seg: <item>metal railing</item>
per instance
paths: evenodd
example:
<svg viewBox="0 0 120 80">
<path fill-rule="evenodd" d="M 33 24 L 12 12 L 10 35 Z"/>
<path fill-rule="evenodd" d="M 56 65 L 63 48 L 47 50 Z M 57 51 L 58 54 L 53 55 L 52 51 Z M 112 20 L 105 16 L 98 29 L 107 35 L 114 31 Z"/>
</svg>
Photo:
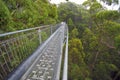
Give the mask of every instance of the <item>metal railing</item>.
<svg viewBox="0 0 120 80">
<path fill-rule="evenodd" d="M 61 51 L 63 47 L 62 45 L 63 45 L 65 37 L 64 39 L 64 33 L 65 29 L 64 28 L 66 27 L 62 26 L 58 28 L 50 37 L 50 39 L 49 37 L 38 50 L 35 50 L 37 51 L 33 54 L 40 53 L 36 59 L 30 67 L 21 78 L 21 80 L 59 80 L 60 72 L 60 66 L 61 62 L 60 64 L 61 61 L 62 51 Z M 13 80 L 13 79 L 15 80 L 15 77 L 14 77 L 11 79 L 9 80 Z"/>
<path fill-rule="evenodd" d="M 50 25 L 44 26 L 33 28 L 22 30 L 11 32 L 3 34 L 0 34 L 0 80 L 2 80 L 8 77 L 11 73 L 15 71 L 20 64 L 23 64 L 21 63 L 25 61 L 24 60 L 30 56 L 38 47 L 40 45 L 57 29 L 61 24 L 58 24 L 54 26 L 48 26 Z"/>
<path fill-rule="evenodd" d="M 68 80 L 68 28 L 66 24 L 65 25 L 67 29 L 66 30 L 66 43 L 65 50 L 64 61 L 63 74 L 63 79 L 61 80 Z"/>
</svg>

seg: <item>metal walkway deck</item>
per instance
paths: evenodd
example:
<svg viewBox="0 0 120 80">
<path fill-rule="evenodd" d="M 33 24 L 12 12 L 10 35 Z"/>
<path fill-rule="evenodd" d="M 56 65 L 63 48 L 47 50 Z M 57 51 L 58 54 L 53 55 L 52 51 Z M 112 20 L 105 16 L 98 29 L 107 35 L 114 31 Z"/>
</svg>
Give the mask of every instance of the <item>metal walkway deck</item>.
<svg viewBox="0 0 120 80">
<path fill-rule="evenodd" d="M 62 22 L 62 23 L 57 25 L 53 27 L 47 28 L 49 29 L 44 28 L 43 30 L 41 29 L 37 27 L 37 28 L 30 29 L 28 30 L 27 28 L 27 31 L 35 30 L 35 31 L 32 31 L 32 33 L 27 33 L 27 38 L 32 39 L 34 38 L 28 38 L 34 36 L 36 39 L 39 39 L 37 42 L 36 44 L 40 43 L 40 45 L 32 55 L 29 54 L 27 59 L 23 58 L 22 60 L 22 57 L 24 57 L 23 53 L 17 53 L 20 51 L 22 51 L 26 49 L 20 50 L 18 49 L 22 47 L 17 48 L 14 48 L 19 51 L 17 52 L 15 54 L 14 49 L 12 49 L 10 45 L 10 42 L 8 43 L 9 40 L 8 39 L 6 44 L 5 42 L 6 42 L 5 40 L 1 41 L 0 50 L 0 59 L 3 59 L 3 62 L 0 62 L 0 68 L 1 66 L 2 70 L 0 70 L 0 80 L 35 80 L 58 80 L 60 79 L 60 75 L 61 65 L 63 46 L 65 42 L 66 44 L 66 48 L 64 66 L 63 76 L 63 80 L 67 80 L 67 64 L 68 64 L 67 60 L 68 50 L 67 52 L 68 44 L 68 31 L 67 26 L 66 24 Z M 19 65 L 13 68 L 12 69 L 10 63 L 5 56 L 6 55 L 7 55 L 10 61 L 14 61 L 14 59 L 19 60 Z M 4 34 L 0 34 L 0 38 L 1 37 L 8 35 L 15 34 L 19 32 L 21 32 L 20 33 L 24 31 L 26 32 L 26 30 L 22 30 L 22 31 L 15 32 Z M 20 39 L 19 40 L 15 39 L 15 42 L 13 42 L 14 46 L 16 44 L 22 45 L 19 43 L 21 42 Z M 48 37 L 48 39 L 43 39 L 45 36 L 44 32 L 43 34 L 41 33 L 44 31 L 45 31 Z M 20 55 L 19 56 L 19 58 L 13 58 L 17 56 L 13 56 L 16 54 Z M 36 32 L 37 29 L 37 33 L 40 33 L 35 37 Z M 22 38 L 22 41 L 27 41 L 25 40 L 25 38 Z M 3 55 L 3 51 L 4 52 L 6 51 L 6 54 Z M 5 47 L 6 50 L 4 51 L 3 47 Z M 6 73 L 6 76 L 4 76 L 4 73 Z M 25 45 L 25 47 L 23 46 L 25 49 L 26 47 Z M 6 45 L 7 43 L 9 45 Z M 27 45 L 28 44 L 23 44 L 26 45 Z M 11 53 L 10 50 L 10 48 L 11 49 Z M 31 35 L 33 36 L 29 36 L 30 35 Z M 6 66 L 7 68 L 4 67 Z M 10 71 L 7 70 L 9 69 Z M 25 42 L 22 42 L 23 43 Z M 28 51 L 29 53 L 29 50 Z"/>
</svg>

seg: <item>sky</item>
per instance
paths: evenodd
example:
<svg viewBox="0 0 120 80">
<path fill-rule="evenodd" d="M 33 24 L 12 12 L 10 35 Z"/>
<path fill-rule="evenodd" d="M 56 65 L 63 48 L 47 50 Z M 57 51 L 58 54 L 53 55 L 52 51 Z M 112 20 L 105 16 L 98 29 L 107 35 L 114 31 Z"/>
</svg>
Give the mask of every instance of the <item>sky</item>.
<svg viewBox="0 0 120 80">
<path fill-rule="evenodd" d="M 104 5 L 106 4 L 101 2 L 101 4 L 105 6 L 106 7 L 108 8 L 106 9 L 113 10 L 111 9 L 116 10 L 118 9 L 120 4 L 120 0 L 119 1 L 119 5 L 117 5 L 113 7 L 113 5 L 111 6 Z M 66 0 L 51 0 L 51 3 L 60 4 L 62 2 L 66 2 Z M 77 4 L 81 4 L 85 1 L 87 0 L 68 0 L 71 2 L 75 2 Z M 99 1 L 100 0 L 98 0 L 98 1 Z"/>
<path fill-rule="evenodd" d="M 61 2 L 66 2 L 66 0 L 51 0 L 51 3 L 59 4 Z M 87 0 L 70 0 L 68 1 L 74 2 L 78 4 L 81 4 L 85 1 Z"/>
</svg>

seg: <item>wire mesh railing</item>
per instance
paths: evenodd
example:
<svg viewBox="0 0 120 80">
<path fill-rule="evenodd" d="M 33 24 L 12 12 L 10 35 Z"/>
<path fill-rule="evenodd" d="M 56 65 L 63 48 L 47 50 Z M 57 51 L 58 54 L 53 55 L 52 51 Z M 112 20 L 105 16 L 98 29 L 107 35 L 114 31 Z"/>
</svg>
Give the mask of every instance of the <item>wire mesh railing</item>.
<svg viewBox="0 0 120 80">
<path fill-rule="evenodd" d="M 23 80 L 60 80 L 61 63 L 62 59 L 62 53 L 64 53 L 63 50 L 64 43 L 66 42 L 66 46 L 68 47 L 68 33 L 67 35 L 68 31 L 67 26 L 65 23 L 60 23 L 62 24 L 61 27 L 60 27 L 45 41 L 41 47 L 36 50 L 36 53 L 39 53 L 37 57 L 36 59 L 35 57 L 35 61 L 32 64 L 23 75 L 18 78 L 18 76 L 21 74 L 14 74 L 14 76 L 8 79 L 11 80 L 20 80 L 18 79 Z M 65 58 L 64 65 L 65 63 L 64 67 L 64 71 L 62 72 L 65 72 L 63 76 L 63 80 L 67 80 L 67 61 L 66 61 L 68 56 L 65 56 Z M 65 55 L 68 51 L 66 47 L 65 51 L 66 49 Z M 22 71 L 19 71 L 15 73 L 19 73 Z M 23 68 L 22 68 L 18 70 L 23 70 Z M 34 56 L 33 54 L 31 57 Z M 17 79 L 16 77 L 17 75 Z M 27 62 L 26 63 L 27 65 Z"/>
<path fill-rule="evenodd" d="M 4 79 L 12 72 L 27 58 L 36 50 L 38 46 L 42 44 L 54 31 L 61 25 L 59 24 L 58 24 L 54 26 L 48 26 L 50 25 L 44 26 L 33 28 L 28 29 L 12 32 L 7 33 L 3 34 L 0 34 L 0 80 L 3 80 Z"/>
</svg>

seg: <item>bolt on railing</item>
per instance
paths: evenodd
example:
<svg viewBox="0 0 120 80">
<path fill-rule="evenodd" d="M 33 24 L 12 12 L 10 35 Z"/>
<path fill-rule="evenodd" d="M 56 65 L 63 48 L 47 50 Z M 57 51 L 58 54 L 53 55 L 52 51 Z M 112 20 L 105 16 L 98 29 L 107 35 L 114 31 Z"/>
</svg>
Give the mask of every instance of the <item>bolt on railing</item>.
<svg viewBox="0 0 120 80">
<path fill-rule="evenodd" d="M 48 26 L 50 25 L 44 26 L 33 28 L 22 30 L 11 32 L 3 34 L 0 34 L 0 80 L 2 80 L 9 76 L 11 72 L 12 73 L 26 58 L 27 58 L 36 50 L 38 46 L 44 42 L 60 25 L 61 24 L 58 24 L 54 26 Z"/>
</svg>

